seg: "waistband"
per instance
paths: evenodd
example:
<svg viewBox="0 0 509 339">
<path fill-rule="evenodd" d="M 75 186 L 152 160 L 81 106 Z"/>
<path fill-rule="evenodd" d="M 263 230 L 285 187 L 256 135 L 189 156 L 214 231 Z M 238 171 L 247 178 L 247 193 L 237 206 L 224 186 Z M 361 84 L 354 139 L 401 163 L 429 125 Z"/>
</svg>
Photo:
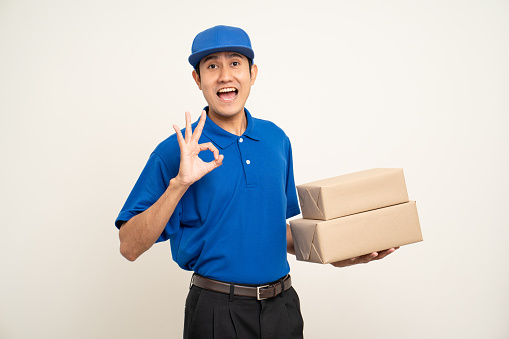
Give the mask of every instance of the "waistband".
<svg viewBox="0 0 509 339">
<path fill-rule="evenodd" d="M 251 286 L 241 285 L 219 281 L 207 278 L 197 274 L 193 274 L 190 286 L 194 285 L 201 288 L 221 293 L 239 296 L 244 296 L 256 298 L 258 300 L 262 300 L 274 297 L 287 290 L 291 287 L 291 278 L 289 274 L 274 283 L 256 286 Z"/>
</svg>

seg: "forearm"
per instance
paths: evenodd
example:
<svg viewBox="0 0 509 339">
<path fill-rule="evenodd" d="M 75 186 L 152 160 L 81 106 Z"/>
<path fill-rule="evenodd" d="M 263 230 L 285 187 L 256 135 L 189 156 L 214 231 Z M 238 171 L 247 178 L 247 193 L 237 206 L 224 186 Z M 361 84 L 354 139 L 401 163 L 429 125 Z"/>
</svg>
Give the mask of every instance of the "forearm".
<svg viewBox="0 0 509 339">
<path fill-rule="evenodd" d="M 174 211 L 177 204 L 189 186 L 181 184 L 175 177 L 170 182 L 168 187 L 161 197 L 149 208 L 143 212 L 133 217 L 121 226 L 119 233 L 120 243 L 120 251 L 123 256 L 130 261 L 134 261 L 154 244 L 163 231 L 170 218 Z"/>
<path fill-rule="evenodd" d="M 287 224 L 286 227 L 287 227 L 286 231 L 287 245 L 287 253 L 294 255 L 295 255 L 295 251 L 292 234 L 291 232 L 290 225 Z"/>
</svg>

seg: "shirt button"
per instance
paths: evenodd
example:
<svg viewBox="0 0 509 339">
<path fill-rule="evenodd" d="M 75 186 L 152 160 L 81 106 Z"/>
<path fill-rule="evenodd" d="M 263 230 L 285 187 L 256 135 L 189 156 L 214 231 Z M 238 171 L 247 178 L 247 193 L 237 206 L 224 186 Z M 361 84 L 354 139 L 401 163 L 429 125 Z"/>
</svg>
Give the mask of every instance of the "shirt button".
<svg viewBox="0 0 509 339">
<path fill-rule="evenodd" d="M 246 160 L 246 164 L 250 165 L 248 164 L 250 164 L 250 160 Z"/>
<path fill-rule="evenodd" d="M 240 138 L 239 141 L 240 142 L 242 143 L 243 142 L 243 138 Z"/>
</svg>

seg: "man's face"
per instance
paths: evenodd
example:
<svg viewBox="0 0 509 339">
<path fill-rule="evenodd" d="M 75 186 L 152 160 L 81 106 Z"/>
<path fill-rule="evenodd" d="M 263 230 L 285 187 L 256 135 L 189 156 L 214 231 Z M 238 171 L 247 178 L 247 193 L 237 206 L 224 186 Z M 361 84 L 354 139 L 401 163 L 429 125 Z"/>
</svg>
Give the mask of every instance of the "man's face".
<svg viewBox="0 0 509 339">
<path fill-rule="evenodd" d="M 245 103 L 249 95 L 251 87 L 255 83 L 257 72 L 257 68 L 255 64 L 249 70 L 249 65 L 247 57 L 235 52 L 219 52 L 207 56 L 202 59 L 199 64 L 200 76 L 193 70 L 193 76 L 199 88 L 202 92 L 209 106 L 209 114 L 216 115 L 225 118 L 233 117 L 244 110 Z"/>
</svg>

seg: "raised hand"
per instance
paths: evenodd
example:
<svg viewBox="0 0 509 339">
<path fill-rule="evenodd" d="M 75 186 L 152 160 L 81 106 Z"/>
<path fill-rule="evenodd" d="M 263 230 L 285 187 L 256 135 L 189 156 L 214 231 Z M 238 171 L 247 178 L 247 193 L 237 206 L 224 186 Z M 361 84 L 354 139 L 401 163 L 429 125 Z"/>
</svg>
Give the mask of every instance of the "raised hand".
<svg viewBox="0 0 509 339">
<path fill-rule="evenodd" d="M 336 267 L 343 267 L 350 266 L 363 263 L 367 263 L 374 260 L 378 260 L 382 259 L 388 255 L 400 248 L 398 247 L 394 247 L 396 248 L 391 248 L 383 251 L 375 252 L 361 256 L 348 259 L 332 263 L 330 264 Z"/>
<path fill-rule="evenodd" d="M 220 166 L 222 163 L 224 156 L 219 154 L 218 149 L 211 143 L 198 144 L 206 119 L 206 114 L 203 110 L 198 124 L 193 133 L 192 130 L 190 112 L 185 112 L 186 120 L 185 139 L 183 136 L 178 126 L 176 125 L 172 125 L 177 135 L 179 145 L 181 154 L 179 172 L 176 178 L 181 184 L 189 186 L 214 169 Z M 205 150 L 209 150 L 213 152 L 214 156 L 214 160 L 209 162 L 205 162 L 200 159 L 198 155 L 200 152 Z"/>
</svg>

